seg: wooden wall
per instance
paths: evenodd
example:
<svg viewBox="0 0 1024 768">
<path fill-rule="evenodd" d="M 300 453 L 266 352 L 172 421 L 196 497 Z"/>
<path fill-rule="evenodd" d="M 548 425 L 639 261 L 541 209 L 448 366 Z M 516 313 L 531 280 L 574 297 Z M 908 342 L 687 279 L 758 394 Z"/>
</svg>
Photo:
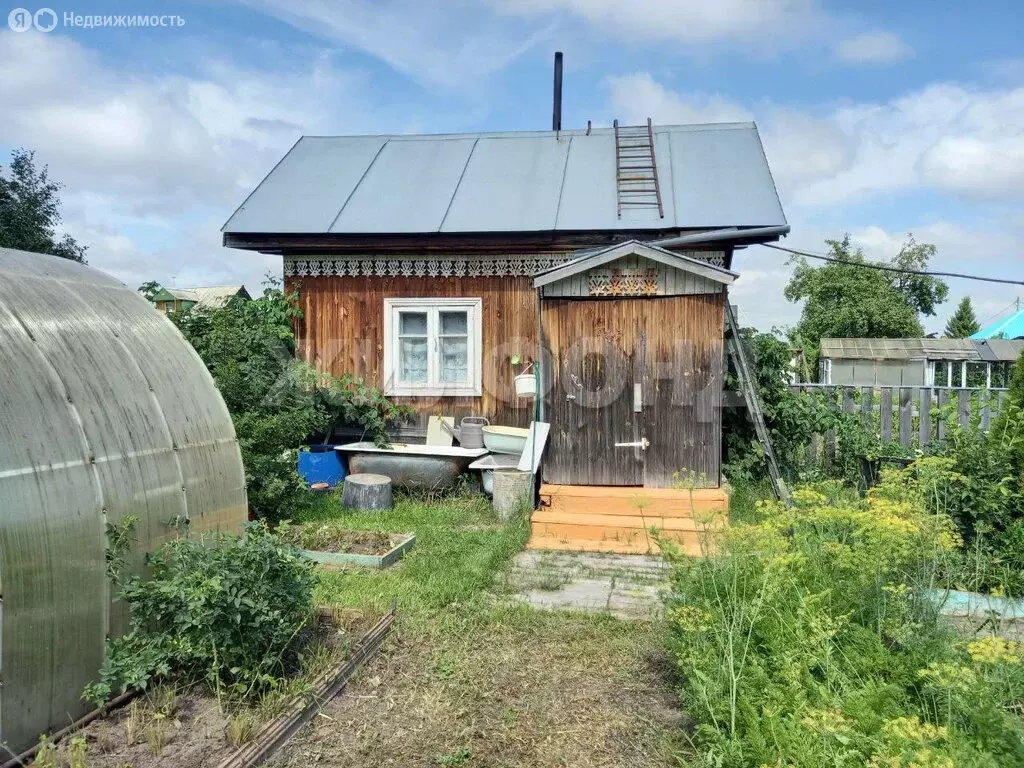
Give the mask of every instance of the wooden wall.
<svg viewBox="0 0 1024 768">
<path fill-rule="evenodd" d="M 534 415 L 533 400 L 515 398 L 510 358 L 515 354 L 531 359 L 537 357 L 536 294 L 530 277 L 342 277 L 287 277 L 287 287 L 299 289 L 303 318 L 296 327 L 300 356 L 333 375 L 356 374 L 381 387 L 384 357 L 384 298 L 482 298 L 482 397 L 411 398 L 397 396 L 394 401 L 414 405 L 421 414 L 484 415 L 496 424 L 527 426 Z"/>
</svg>

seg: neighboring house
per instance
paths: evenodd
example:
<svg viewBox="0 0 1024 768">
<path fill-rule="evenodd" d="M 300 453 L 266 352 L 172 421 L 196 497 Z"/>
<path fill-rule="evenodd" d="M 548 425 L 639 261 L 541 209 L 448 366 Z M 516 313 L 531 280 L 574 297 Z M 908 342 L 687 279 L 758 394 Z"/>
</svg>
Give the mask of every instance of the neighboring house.
<svg viewBox="0 0 1024 768">
<path fill-rule="evenodd" d="M 970 339 L 979 340 L 998 338 L 1007 339 L 1024 339 L 1024 309 L 1019 308 L 1019 298 L 1018 307 L 1016 311 L 1006 317 L 991 323 L 972 335 Z"/>
<path fill-rule="evenodd" d="M 735 248 L 778 239 L 789 231 L 755 125 L 727 124 L 413 136 L 302 137 L 223 226 L 225 246 L 282 255 L 286 285 L 299 290 L 302 318 L 296 323 L 300 354 L 329 373 L 361 375 L 397 401 L 415 406 L 423 424 L 428 414 L 483 415 L 496 424 L 525 426 L 538 415 L 552 426 L 543 472 L 548 484 L 672 487 L 676 470 L 694 471 L 697 485 L 719 487 L 721 476 L 721 409 L 725 288 L 738 277 L 731 269 Z M 514 395 L 515 355 L 538 362 L 543 396 L 540 403 Z"/>
<path fill-rule="evenodd" d="M 1024 341 L 997 339 L 978 341 L 971 339 L 907 339 L 823 338 L 820 343 L 820 380 L 823 384 L 870 386 L 928 386 L 986 388 L 1007 387 L 1012 366 L 1024 349 Z"/>
<path fill-rule="evenodd" d="M 197 306 L 207 309 L 217 309 L 223 307 L 231 298 L 238 297 L 248 300 L 252 298 L 242 284 L 241 286 L 222 286 L 187 288 L 163 288 L 150 299 L 158 311 L 164 314 L 185 310 Z"/>
</svg>

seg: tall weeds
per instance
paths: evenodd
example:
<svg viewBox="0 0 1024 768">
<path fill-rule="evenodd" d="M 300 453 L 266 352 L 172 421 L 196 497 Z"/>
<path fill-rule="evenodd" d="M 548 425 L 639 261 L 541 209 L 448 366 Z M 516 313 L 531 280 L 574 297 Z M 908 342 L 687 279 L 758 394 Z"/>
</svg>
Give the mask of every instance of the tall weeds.
<svg viewBox="0 0 1024 768">
<path fill-rule="evenodd" d="M 1024 650 L 1012 643 L 978 649 L 956 639 L 942 623 L 926 594 L 961 545 L 957 530 L 948 517 L 926 512 L 924 494 L 932 491 L 916 472 L 891 473 L 863 503 L 837 493 L 832 501 L 812 488 L 796 489 L 792 510 L 770 501 L 759 504 L 760 522 L 707 528 L 702 559 L 670 552 L 673 577 L 667 613 L 686 706 L 695 723 L 691 737 L 699 758 L 714 766 L 973 766 L 1024 765 L 1024 728 L 1015 709 L 1024 697 Z"/>
</svg>

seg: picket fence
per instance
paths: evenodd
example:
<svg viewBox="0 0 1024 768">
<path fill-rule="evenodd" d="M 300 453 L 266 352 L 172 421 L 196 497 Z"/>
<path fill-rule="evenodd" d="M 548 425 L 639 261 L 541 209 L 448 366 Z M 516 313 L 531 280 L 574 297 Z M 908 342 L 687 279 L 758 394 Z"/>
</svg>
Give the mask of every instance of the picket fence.
<svg viewBox="0 0 1024 768">
<path fill-rule="evenodd" d="M 976 419 L 983 430 L 987 430 L 998 413 L 1006 397 L 1007 389 L 989 389 L 924 386 L 864 386 L 808 384 L 791 384 L 790 390 L 797 393 L 818 393 L 837 409 L 849 414 L 859 414 L 866 425 L 875 429 L 883 443 L 898 442 L 902 447 L 925 446 L 935 440 L 942 442 L 946 438 L 952 419 L 966 427 Z M 826 456 L 835 455 L 835 433 L 831 432 L 825 435 L 815 435 L 808 449 L 811 457 Z"/>
</svg>

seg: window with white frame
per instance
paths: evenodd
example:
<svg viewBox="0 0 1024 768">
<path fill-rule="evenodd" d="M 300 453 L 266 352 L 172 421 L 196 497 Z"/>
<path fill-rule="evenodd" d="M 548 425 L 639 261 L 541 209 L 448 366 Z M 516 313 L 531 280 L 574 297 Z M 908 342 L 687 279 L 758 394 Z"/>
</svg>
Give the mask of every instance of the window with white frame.
<svg viewBox="0 0 1024 768">
<path fill-rule="evenodd" d="M 482 335 L 481 298 L 418 298 L 414 299 L 384 299 L 385 348 L 384 372 L 385 392 L 390 395 L 477 396 L 482 395 L 481 374 L 481 339 Z"/>
</svg>

